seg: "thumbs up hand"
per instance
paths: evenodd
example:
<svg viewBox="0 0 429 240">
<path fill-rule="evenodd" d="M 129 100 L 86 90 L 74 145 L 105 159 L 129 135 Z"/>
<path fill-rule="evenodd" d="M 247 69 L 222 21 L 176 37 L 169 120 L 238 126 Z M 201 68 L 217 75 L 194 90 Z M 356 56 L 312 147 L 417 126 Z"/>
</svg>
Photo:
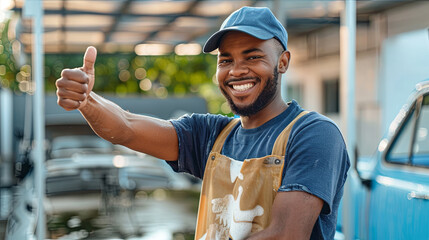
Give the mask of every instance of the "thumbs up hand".
<svg viewBox="0 0 429 240">
<path fill-rule="evenodd" d="M 92 90 L 94 85 L 95 75 L 95 71 L 94 66 L 97 54 L 97 50 L 93 47 L 88 47 L 85 53 L 83 61 L 83 66 L 79 68 L 71 69 L 64 69 L 61 74 L 61 78 L 56 81 L 57 91 L 57 102 L 59 106 L 63 107 L 67 111 L 76 109 L 80 109 L 86 105 L 88 97 Z"/>
</svg>

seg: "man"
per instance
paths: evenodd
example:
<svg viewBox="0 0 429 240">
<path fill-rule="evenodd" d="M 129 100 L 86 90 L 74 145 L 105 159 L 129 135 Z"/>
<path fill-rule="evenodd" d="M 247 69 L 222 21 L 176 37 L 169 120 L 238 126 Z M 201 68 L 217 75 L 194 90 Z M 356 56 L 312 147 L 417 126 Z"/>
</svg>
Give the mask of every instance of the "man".
<svg viewBox="0 0 429 240">
<path fill-rule="evenodd" d="M 231 14 L 225 21 L 218 32 L 211 36 L 204 46 L 204 52 L 210 52 L 218 48 L 217 78 L 220 90 L 228 101 L 232 110 L 241 117 L 235 120 L 220 115 L 196 114 L 169 121 L 129 113 L 91 91 L 94 84 L 94 64 L 96 57 L 96 48 L 89 47 L 85 53 L 83 68 L 64 70 L 57 82 L 58 104 L 67 110 L 78 109 L 99 136 L 116 144 L 121 144 L 133 149 L 167 160 L 174 170 L 187 172 L 203 179 L 196 234 L 195 239 L 334 239 L 337 212 L 349 164 L 346 148 L 340 132 L 333 122 L 317 113 L 304 111 L 295 101 L 286 103 L 282 100 L 279 87 L 281 76 L 289 66 L 290 54 L 287 50 L 287 32 L 281 24 L 267 8 L 244 7 Z"/>
</svg>

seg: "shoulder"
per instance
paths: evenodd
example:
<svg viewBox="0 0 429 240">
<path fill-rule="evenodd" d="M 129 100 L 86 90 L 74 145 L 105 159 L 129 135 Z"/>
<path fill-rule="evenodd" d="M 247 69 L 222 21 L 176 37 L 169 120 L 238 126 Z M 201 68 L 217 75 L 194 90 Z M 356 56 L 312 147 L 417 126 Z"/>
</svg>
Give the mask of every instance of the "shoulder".
<svg viewBox="0 0 429 240">
<path fill-rule="evenodd" d="M 179 118 L 174 120 L 170 120 L 170 121 L 179 133 L 184 131 L 189 133 L 196 132 L 202 133 L 203 132 L 209 133 L 210 132 L 215 135 L 217 135 L 233 118 L 221 115 L 213 114 L 192 114 L 190 115 L 185 115 Z"/>
<path fill-rule="evenodd" d="M 339 140 L 343 141 L 343 137 L 339 128 L 335 122 L 327 117 L 319 113 L 315 112 L 310 112 L 299 119 L 293 127 L 291 135 L 304 134 L 309 133 L 313 133 L 317 132 L 317 135 L 322 134 L 327 137 L 332 136 L 339 139 Z"/>
<path fill-rule="evenodd" d="M 224 127 L 230 122 L 232 118 L 220 115 L 206 114 L 193 114 L 191 115 L 185 115 L 177 119 L 170 120 L 176 131 L 179 145 L 179 156 L 176 165 L 172 167 L 177 171 L 186 172 L 200 178 L 203 176 L 205 167 L 205 161 L 206 161 L 214 143 L 217 137 Z"/>
<path fill-rule="evenodd" d="M 170 120 L 173 124 L 176 123 L 181 123 L 194 124 L 212 126 L 218 126 L 216 125 L 224 126 L 228 124 L 233 118 L 217 114 L 208 114 L 210 113 L 204 114 L 199 114 L 193 113 L 195 114 L 188 115 L 188 114 L 184 115 L 178 119 Z"/>
<path fill-rule="evenodd" d="M 297 153 L 304 156 L 319 156 L 326 155 L 329 159 L 333 156 L 339 156 L 346 157 L 347 149 L 342 133 L 336 124 L 330 119 L 316 112 L 310 112 L 297 121 L 293 127 L 291 132 L 286 150 L 291 154 Z"/>
</svg>

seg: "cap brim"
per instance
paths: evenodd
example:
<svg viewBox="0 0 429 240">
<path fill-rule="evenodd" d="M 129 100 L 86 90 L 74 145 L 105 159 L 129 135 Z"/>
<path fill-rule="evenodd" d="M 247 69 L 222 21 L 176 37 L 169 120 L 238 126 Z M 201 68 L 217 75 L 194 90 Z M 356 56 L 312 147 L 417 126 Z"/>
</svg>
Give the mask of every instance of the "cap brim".
<svg viewBox="0 0 429 240">
<path fill-rule="evenodd" d="M 220 30 L 212 35 L 206 42 L 203 48 L 203 52 L 205 53 L 209 53 L 213 51 L 219 47 L 221 39 L 227 32 L 232 31 L 238 31 L 246 33 L 250 35 L 259 39 L 266 40 L 273 38 L 274 36 L 273 34 L 255 27 L 251 26 L 233 26 L 235 27 L 231 27 Z"/>
</svg>

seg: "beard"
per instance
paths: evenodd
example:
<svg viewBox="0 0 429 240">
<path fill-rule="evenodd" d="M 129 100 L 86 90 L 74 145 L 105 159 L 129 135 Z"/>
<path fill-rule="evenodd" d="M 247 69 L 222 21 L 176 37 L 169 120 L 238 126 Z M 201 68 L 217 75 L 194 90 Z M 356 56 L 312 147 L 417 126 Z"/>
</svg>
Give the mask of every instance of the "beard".
<svg viewBox="0 0 429 240">
<path fill-rule="evenodd" d="M 277 90 L 278 82 L 278 72 L 276 66 L 273 71 L 273 76 L 267 79 L 266 85 L 261 93 L 254 102 L 247 106 L 243 107 L 239 107 L 235 104 L 231 98 L 226 92 L 226 91 L 221 88 L 223 94 L 227 100 L 232 111 L 234 113 L 238 115 L 247 117 L 254 115 L 260 111 L 264 108 L 270 103 L 271 103 L 275 96 Z M 261 82 L 261 78 L 257 78 L 257 81 Z"/>
</svg>

